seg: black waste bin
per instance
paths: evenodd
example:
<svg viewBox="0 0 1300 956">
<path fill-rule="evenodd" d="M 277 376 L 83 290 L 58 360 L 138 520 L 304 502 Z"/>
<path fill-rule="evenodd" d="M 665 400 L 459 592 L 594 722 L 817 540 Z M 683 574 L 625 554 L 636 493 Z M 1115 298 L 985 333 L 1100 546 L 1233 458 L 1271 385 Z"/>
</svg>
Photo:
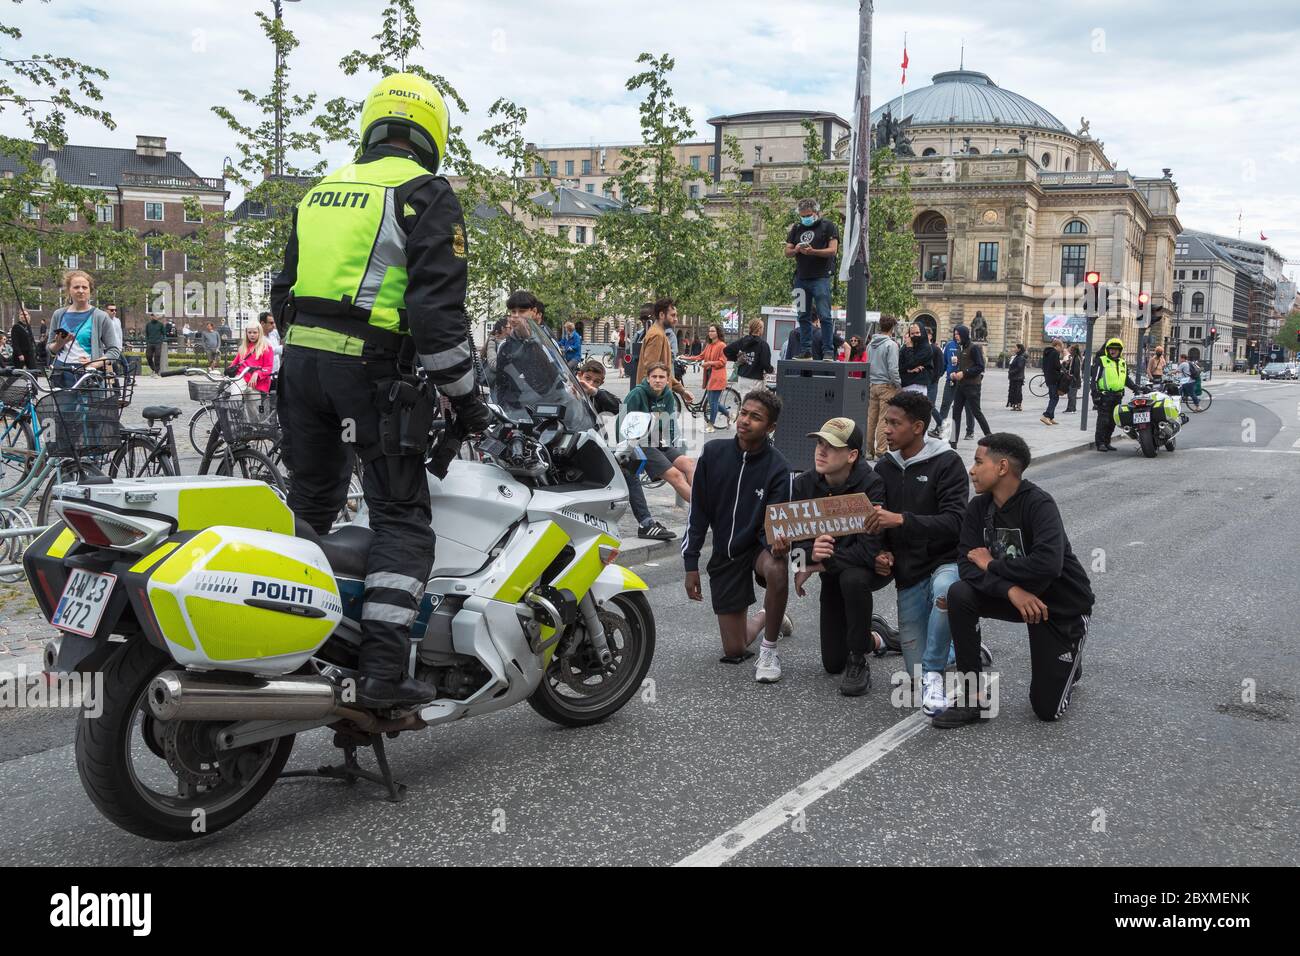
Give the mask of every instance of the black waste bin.
<svg viewBox="0 0 1300 956">
<path fill-rule="evenodd" d="M 806 436 L 820 429 L 827 420 L 837 417 L 851 418 L 865 432 L 869 398 L 866 362 L 848 362 L 793 360 L 781 360 L 777 362 L 776 389 L 782 400 L 782 412 L 775 436 L 775 445 L 796 472 L 812 469 L 816 440 Z"/>
</svg>

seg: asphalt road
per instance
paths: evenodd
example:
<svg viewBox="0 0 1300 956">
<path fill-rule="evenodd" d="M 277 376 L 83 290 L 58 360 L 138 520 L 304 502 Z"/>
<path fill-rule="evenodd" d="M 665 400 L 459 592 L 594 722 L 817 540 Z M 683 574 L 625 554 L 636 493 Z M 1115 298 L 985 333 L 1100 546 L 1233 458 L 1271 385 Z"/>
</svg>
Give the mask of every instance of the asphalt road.
<svg viewBox="0 0 1300 956">
<path fill-rule="evenodd" d="M 1118 454 L 1078 453 L 1028 472 L 1060 501 L 1075 552 L 1089 568 L 1097 596 L 1082 681 L 1066 718 L 1048 725 L 1034 719 L 1028 703 L 1028 647 L 1023 626 L 985 624 L 999 676 L 1001 715 L 978 726 L 940 733 L 891 703 L 886 680 L 901 658 L 875 662 L 875 687 L 865 699 L 843 699 L 819 665 L 813 593 L 792 608 L 797 633 L 784 647 L 785 678 L 771 687 L 752 683 L 752 666 L 721 666 L 715 624 L 706 607 L 684 600 L 676 555 L 642 567 L 659 626 L 652 701 L 638 697 L 606 724 L 579 732 L 551 726 L 526 707 L 389 742 L 390 759 L 411 793 L 400 806 L 384 802 L 377 791 L 314 780 L 285 780 L 246 818 L 222 833 L 183 846 L 152 844 L 119 831 L 100 818 L 79 786 L 67 714 L 0 711 L 0 836 L 9 863 L 56 864 L 675 864 L 712 845 L 711 861 L 736 865 L 858 863 L 1073 864 L 1291 864 L 1300 863 L 1300 753 L 1295 692 L 1300 673 L 1294 642 L 1300 599 L 1294 587 L 1300 426 L 1300 383 L 1214 382 L 1215 404 L 1186 427 L 1177 452 L 1146 461 L 1128 440 Z M 289 766 L 303 769 L 334 759 L 328 734 L 300 737 Z M 852 766 L 790 797 L 802 814 L 765 809 L 852 754 Z M 893 620 L 893 590 L 877 592 L 877 608 Z M 1254 702 L 1243 702 L 1243 682 L 1254 686 Z"/>
</svg>

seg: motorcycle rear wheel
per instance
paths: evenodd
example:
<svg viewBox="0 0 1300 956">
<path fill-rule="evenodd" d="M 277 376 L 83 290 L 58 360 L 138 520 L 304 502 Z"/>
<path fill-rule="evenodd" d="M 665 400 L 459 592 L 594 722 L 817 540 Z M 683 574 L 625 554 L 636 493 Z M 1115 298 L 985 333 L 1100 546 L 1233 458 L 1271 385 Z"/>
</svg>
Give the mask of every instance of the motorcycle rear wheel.
<svg viewBox="0 0 1300 956">
<path fill-rule="evenodd" d="M 84 711 L 78 720 L 75 743 L 76 765 L 85 791 L 103 815 L 124 830 L 152 840 L 175 842 L 211 834 L 237 821 L 260 801 L 275 782 L 291 752 L 295 736 L 289 735 L 220 755 L 210 776 L 222 777 L 214 786 L 183 780 L 165 758 L 169 732 L 174 760 L 197 768 L 205 756 L 192 746 L 206 734 L 208 722 L 161 722 L 152 717 L 145 695 L 154 676 L 176 666 L 170 658 L 141 638 L 130 642 L 110 659 L 102 674 L 102 691 L 97 703 L 103 710 L 96 718 Z"/>
<path fill-rule="evenodd" d="M 617 595 L 600 613 L 614 657 L 610 666 L 603 668 L 590 659 L 585 637 L 580 640 L 573 654 L 563 659 L 556 653 L 537 687 L 527 700 L 538 714 L 555 723 L 571 727 L 588 726 L 603 721 L 623 707 L 640 688 L 652 662 L 655 645 L 655 626 L 653 614 L 644 593 L 633 592 Z"/>
<path fill-rule="evenodd" d="M 1157 454 L 1157 449 L 1153 432 L 1151 428 L 1142 428 L 1137 431 L 1138 441 L 1143 455 L 1147 458 L 1154 458 Z"/>
</svg>

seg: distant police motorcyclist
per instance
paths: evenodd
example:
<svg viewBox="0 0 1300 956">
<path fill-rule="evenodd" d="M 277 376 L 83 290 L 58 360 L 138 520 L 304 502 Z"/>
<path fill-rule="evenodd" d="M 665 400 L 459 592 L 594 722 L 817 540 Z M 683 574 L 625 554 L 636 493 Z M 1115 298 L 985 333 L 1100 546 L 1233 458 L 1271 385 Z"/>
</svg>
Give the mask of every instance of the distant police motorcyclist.
<svg viewBox="0 0 1300 956">
<path fill-rule="evenodd" d="M 462 209 L 448 182 L 436 174 L 445 152 L 450 118 L 442 97 L 427 79 L 401 72 L 383 79 L 367 96 L 361 114 L 361 156 L 311 187 L 298 205 L 282 271 L 272 286 L 272 309 L 285 334 L 280 381 L 280 417 L 286 440 L 284 456 L 292 475 L 289 506 L 319 536 L 327 533 L 345 501 L 350 467 L 349 444 L 364 462 L 362 486 L 374 535 L 365 562 L 358 703 L 375 708 L 415 706 L 436 696 L 436 689 L 407 674 L 411 631 L 431 568 L 435 544 L 424 458 L 435 399 L 411 372 L 418 360 L 431 384 L 450 400 L 463 431 L 482 430 L 492 419 L 478 393 L 465 317 L 466 236 Z"/>
<path fill-rule="evenodd" d="M 1114 410 L 1122 401 L 1126 387 L 1137 392 L 1138 386 L 1123 358 L 1123 341 L 1118 338 L 1110 338 L 1099 353 L 1093 374 L 1092 395 L 1097 414 L 1094 445 L 1096 450 L 1104 452 L 1117 450 L 1109 443 L 1116 426 L 1113 415 Z"/>
</svg>

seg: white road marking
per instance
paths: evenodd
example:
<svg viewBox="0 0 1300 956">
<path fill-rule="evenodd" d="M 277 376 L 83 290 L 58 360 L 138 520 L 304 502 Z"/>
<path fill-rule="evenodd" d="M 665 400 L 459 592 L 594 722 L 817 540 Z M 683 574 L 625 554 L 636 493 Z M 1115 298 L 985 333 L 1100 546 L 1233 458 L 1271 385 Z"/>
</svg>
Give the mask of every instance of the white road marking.
<svg viewBox="0 0 1300 956">
<path fill-rule="evenodd" d="M 680 867 L 720 866 L 763 837 L 784 825 L 822 797 L 838 788 L 927 727 L 929 719 L 918 709 L 844 758 L 798 786 L 755 814 L 674 865 Z M 990 691 L 998 678 L 991 675 L 989 682 Z"/>
<path fill-rule="evenodd" d="M 1233 452 L 1246 451 L 1252 453 L 1295 454 L 1300 454 L 1300 450 L 1292 449 L 1244 449 L 1198 447 L 1181 449 L 1190 452 Z"/>
<path fill-rule="evenodd" d="M 1292 448 L 1300 448 L 1300 439 L 1296 439 L 1298 440 L 1293 444 Z"/>
</svg>

